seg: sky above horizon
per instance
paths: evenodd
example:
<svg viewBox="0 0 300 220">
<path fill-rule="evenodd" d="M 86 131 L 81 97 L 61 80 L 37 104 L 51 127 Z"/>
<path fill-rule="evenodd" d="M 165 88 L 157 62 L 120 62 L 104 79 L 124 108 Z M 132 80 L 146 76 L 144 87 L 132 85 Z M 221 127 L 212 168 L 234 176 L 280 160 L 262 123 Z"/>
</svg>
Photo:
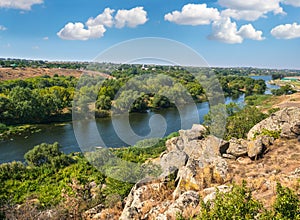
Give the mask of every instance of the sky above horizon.
<svg viewBox="0 0 300 220">
<path fill-rule="evenodd" d="M 239 67 L 280 68 L 300 69 L 300 59 L 298 54 L 300 50 L 300 0 L 210 0 L 206 1 L 176 0 L 133 0 L 129 1 L 119 0 L 75 0 L 71 1 L 59 0 L 0 0 L 0 57 L 52 60 L 91 61 L 100 53 L 116 44 L 128 40 L 145 37 L 159 37 L 178 41 L 190 47 L 199 53 L 207 62 L 210 66 Z"/>
</svg>

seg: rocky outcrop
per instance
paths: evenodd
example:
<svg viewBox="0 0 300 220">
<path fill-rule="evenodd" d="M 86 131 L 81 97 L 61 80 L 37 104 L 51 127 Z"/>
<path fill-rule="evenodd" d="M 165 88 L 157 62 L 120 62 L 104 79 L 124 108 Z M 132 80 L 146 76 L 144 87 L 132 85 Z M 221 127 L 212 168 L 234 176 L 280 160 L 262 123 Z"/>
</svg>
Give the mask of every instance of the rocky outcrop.
<svg viewBox="0 0 300 220">
<path fill-rule="evenodd" d="M 90 209 L 83 213 L 83 218 L 87 220 L 95 219 L 95 216 L 98 215 L 100 215 L 98 214 L 102 212 L 101 211 L 105 209 L 105 206 L 101 204 L 98 205 L 94 207 L 95 208 Z"/>
<path fill-rule="evenodd" d="M 269 175 L 273 178 L 275 174 L 278 175 L 278 168 L 274 166 L 272 162 L 264 164 L 260 162 L 253 162 L 253 160 L 260 159 L 264 159 L 268 155 L 261 157 L 276 144 L 273 137 L 263 134 L 263 129 L 274 131 L 280 130 L 280 136 L 287 138 L 297 137 L 300 133 L 299 120 L 299 109 L 289 108 L 276 113 L 252 128 L 248 136 L 248 140 L 238 139 L 233 138 L 229 141 L 225 141 L 212 135 L 208 135 L 208 132 L 204 126 L 200 125 L 194 125 L 190 130 L 179 130 L 179 136 L 171 139 L 166 142 L 166 152 L 162 153 L 157 163 L 160 164 L 163 171 L 158 179 L 152 179 L 143 180 L 136 184 L 132 189 L 126 200 L 126 203 L 120 218 L 121 220 L 138 219 L 154 219 L 163 220 L 176 219 L 176 214 L 181 214 L 184 216 L 188 211 L 190 217 L 199 210 L 200 194 L 206 204 L 209 201 L 212 205 L 218 191 L 224 193 L 229 192 L 232 188 L 224 184 L 229 182 L 239 180 L 236 174 L 240 174 L 244 177 L 254 181 L 257 178 L 264 178 Z M 252 182 L 259 190 L 256 196 L 270 196 L 272 188 L 266 180 L 265 182 Z M 288 181 L 293 177 L 299 177 L 299 167 L 291 166 L 292 170 L 289 171 Z M 274 150 L 278 153 L 274 158 L 278 161 L 278 156 L 282 154 L 280 150 Z M 292 154 L 290 160 L 299 155 L 297 154 Z"/>
<path fill-rule="evenodd" d="M 268 147 L 274 143 L 274 139 L 275 138 L 264 135 L 260 136 L 259 136 L 254 140 L 248 140 L 232 138 L 229 142 L 229 147 L 226 151 L 225 154 L 222 154 L 223 157 L 229 159 L 234 159 L 234 160 L 238 158 L 247 156 L 251 158 L 251 159 L 255 159 L 262 155 Z"/>
<path fill-rule="evenodd" d="M 206 188 L 221 184 L 225 181 L 228 171 L 227 162 L 220 156 L 225 153 L 229 146 L 229 142 L 223 140 L 211 135 L 207 135 L 207 131 L 205 127 L 201 125 L 193 125 L 192 129 L 179 131 L 180 136 L 171 139 L 166 142 L 167 151 L 161 155 L 160 162 L 163 172 L 159 179 L 154 183 L 137 183 L 131 191 L 127 199 L 126 204 L 120 219 L 124 220 L 131 219 L 176 219 L 176 213 L 180 213 L 188 207 L 195 208 L 199 203 L 199 194 L 197 192 Z M 166 188 L 165 181 L 171 173 L 175 174 L 175 178 L 172 187 L 175 188 L 169 192 Z M 153 200 L 156 194 L 161 197 L 165 197 L 163 202 L 156 204 Z"/>
<path fill-rule="evenodd" d="M 188 158 L 187 154 L 184 151 L 174 150 L 167 154 L 163 154 L 161 157 L 160 162 L 163 172 L 162 176 L 166 176 L 173 172 L 177 171 L 179 168 L 187 164 Z"/>
<path fill-rule="evenodd" d="M 290 108 L 285 108 L 273 114 L 268 118 L 262 121 L 253 127 L 249 132 L 247 138 L 250 140 L 254 139 L 256 135 L 262 134 L 264 130 L 271 131 L 279 132 L 281 138 L 286 138 L 290 139 L 293 138 L 297 138 L 300 134 L 300 108 L 296 107 L 288 107 Z"/>
<path fill-rule="evenodd" d="M 247 144 L 248 144 L 246 140 L 233 138 L 229 141 L 229 147 L 226 152 L 226 154 L 232 155 L 236 157 L 241 157 L 247 155 Z"/>
</svg>

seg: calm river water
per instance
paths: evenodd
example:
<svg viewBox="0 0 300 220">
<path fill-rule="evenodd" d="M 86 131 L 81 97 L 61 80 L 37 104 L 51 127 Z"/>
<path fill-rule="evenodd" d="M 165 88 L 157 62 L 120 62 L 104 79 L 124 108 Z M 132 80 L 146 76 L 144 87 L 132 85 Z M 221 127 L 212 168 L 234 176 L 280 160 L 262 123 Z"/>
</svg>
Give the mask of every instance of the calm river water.
<svg viewBox="0 0 300 220">
<path fill-rule="evenodd" d="M 63 152 L 68 153 L 81 151 L 76 140 L 72 122 L 62 124 L 57 124 L 37 125 L 41 132 L 29 135 L 28 137 L 20 136 L 14 136 L 11 140 L 0 142 L 0 163 L 11 162 L 9 161 L 18 160 L 23 161 L 24 154 L 34 146 L 43 143 L 49 143 L 60 142 Z M 150 132 L 149 123 L 149 119 L 155 114 L 160 114 L 166 121 L 167 126 L 165 136 L 180 129 L 181 129 L 181 121 L 185 121 L 185 125 L 184 129 L 188 129 L 195 123 L 203 123 L 203 116 L 208 113 L 209 109 L 208 102 L 196 104 L 197 108 L 197 112 L 195 112 L 196 109 L 188 105 L 184 107 L 183 114 L 180 115 L 177 109 L 167 109 L 155 112 L 141 113 L 135 113 L 131 114 L 129 119 L 131 127 L 136 134 L 141 136 L 145 136 Z M 91 146 L 99 146 L 97 139 L 92 137 L 97 135 L 90 135 L 91 133 L 100 134 L 106 146 L 111 147 L 121 147 L 126 145 L 116 134 L 111 118 L 105 118 L 103 119 L 97 119 L 96 122 L 98 130 L 93 127 L 93 123 L 86 122 L 82 131 L 79 135 L 79 138 L 91 137 L 87 139 L 88 145 Z M 230 98 L 226 98 L 225 102 L 228 103 L 232 101 L 238 103 L 244 103 L 244 96 L 240 96 L 238 99 L 234 100 Z M 257 79 L 260 78 L 265 80 L 266 82 L 271 80 L 271 76 L 258 76 L 253 78 Z M 270 94 L 270 89 L 277 88 L 268 84 L 268 91 L 265 92 Z M 118 120 L 125 120 L 121 116 Z M 194 116 L 198 114 L 200 118 Z"/>
</svg>

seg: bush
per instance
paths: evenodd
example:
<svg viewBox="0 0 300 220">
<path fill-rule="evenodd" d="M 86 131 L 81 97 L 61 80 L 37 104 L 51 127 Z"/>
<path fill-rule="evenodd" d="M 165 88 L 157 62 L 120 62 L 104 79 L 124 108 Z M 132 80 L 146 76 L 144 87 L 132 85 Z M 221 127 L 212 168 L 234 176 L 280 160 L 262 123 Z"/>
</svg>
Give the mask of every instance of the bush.
<svg viewBox="0 0 300 220">
<path fill-rule="evenodd" d="M 261 132 L 259 132 L 261 133 L 257 132 L 254 134 L 254 138 L 255 138 L 260 135 L 265 136 L 274 137 L 272 138 L 276 139 L 280 138 L 281 130 L 274 130 L 276 131 L 270 130 L 263 128 Z"/>
<path fill-rule="evenodd" d="M 274 217 L 277 219 L 300 219 L 300 201 L 298 197 L 291 189 L 284 187 L 279 183 L 277 183 L 277 185 L 276 189 L 277 195 L 276 200 L 273 206 Z"/>
<path fill-rule="evenodd" d="M 4 132 L 4 131 L 8 130 L 8 128 L 5 124 L 1 123 L 0 124 L 0 133 Z"/>
<path fill-rule="evenodd" d="M 39 167 L 43 165 L 50 165 L 55 168 L 59 168 L 67 166 L 70 164 L 72 160 L 66 155 L 59 150 L 60 146 L 57 142 L 53 144 L 48 144 L 44 143 L 36 146 L 31 150 L 26 153 L 24 157 L 27 163 L 31 166 L 35 167 Z"/>
<path fill-rule="evenodd" d="M 227 118 L 227 128 L 226 139 L 229 139 L 233 137 L 238 138 L 246 138 L 247 134 L 252 127 L 267 117 L 267 115 L 262 113 L 262 112 L 255 107 L 245 107 L 245 108 L 231 116 Z"/>
<path fill-rule="evenodd" d="M 224 220 L 239 219 L 254 219 L 260 212 L 262 208 L 262 204 L 252 198 L 251 192 L 246 186 L 245 181 L 242 186 L 234 185 L 231 191 L 227 193 L 217 192 L 216 197 L 212 204 L 209 202 L 206 203 L 202 202 L 201 207 L 201 213 L 198 217 L 198 219 L 220 219 Z"/>
</svg>

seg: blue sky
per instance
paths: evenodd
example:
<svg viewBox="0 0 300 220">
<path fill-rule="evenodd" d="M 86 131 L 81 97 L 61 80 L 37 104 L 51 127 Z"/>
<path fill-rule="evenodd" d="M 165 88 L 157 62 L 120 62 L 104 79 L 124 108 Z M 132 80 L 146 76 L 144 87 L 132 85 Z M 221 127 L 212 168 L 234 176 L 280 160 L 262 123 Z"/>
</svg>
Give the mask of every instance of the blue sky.
<svg viewBox="0 0 300 220">
<path fill-rule="evenodd" d="M 293 68 L 300 69 L 300 0 L 218 0 L 214 1 L 158 0 L 77 0 L 70 1 L 61 0 L 0 0 L 0 57 L 26 58 L 52 60 L 77 60 L 91 61 L 101 52 L 122 41 L 143 37 L 162 37 L 178 41 L 191 47 L 204 57 L 210 66 L 243 66 L 279 68 Z"/>
</svg>

